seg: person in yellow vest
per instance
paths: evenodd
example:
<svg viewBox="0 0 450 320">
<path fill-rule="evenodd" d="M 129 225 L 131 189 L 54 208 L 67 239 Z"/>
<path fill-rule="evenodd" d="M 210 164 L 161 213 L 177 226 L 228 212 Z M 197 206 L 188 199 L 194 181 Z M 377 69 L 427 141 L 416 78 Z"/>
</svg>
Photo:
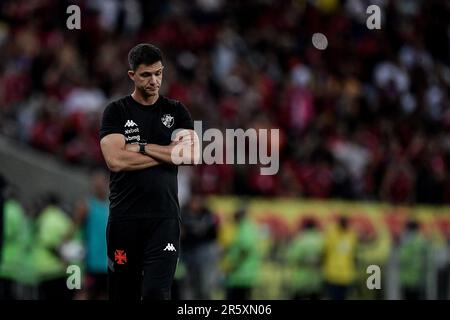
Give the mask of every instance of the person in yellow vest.
<svg viewBox="0 0 450 320">
<path fill-rule="evenodd" d="M 324 254 L 324 262 L 323 269 L 327 292 L 327 297 L 332 300 L 343 300 L 347 298 L 350 290 L 355 278 L 356 270 L 356 251 L 357 237 L 355 231 L 350 228 L 348 216 L 340 216 L 337 225 L 333 225 L 325 234 Z"/>
</svg>

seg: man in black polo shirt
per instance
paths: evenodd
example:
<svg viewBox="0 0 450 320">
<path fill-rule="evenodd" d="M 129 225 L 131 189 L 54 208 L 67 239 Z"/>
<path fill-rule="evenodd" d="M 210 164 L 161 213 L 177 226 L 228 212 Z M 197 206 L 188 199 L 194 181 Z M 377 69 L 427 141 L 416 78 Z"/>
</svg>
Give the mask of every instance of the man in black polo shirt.
<svg viewBox="0 0 450 320">
<path fill-rule="evenodd" d="M 193 130 L 193 122 L 187 109 L 182 103 L 159 95 L 164 67 L 160 50 L 151 44 L 140 44 L 130 50 L 128 58 L 131 70 L 127 71 L 135 86 L 133 93 L 109 104 L 104 111 L 100 133 L 101 147 L 106 163 L 111 171 L 110 184 L 110 212 L 107 230 L 107 241 L 109 292 L 110 299 L 118 300 L 127 299 L 170 299 L 170 289 L 178 260 L 180 228 L 180 212 L 177 191 L 177 165 L 181 158 L 182 164 L 198 164 L 198 138 Z"/>
</svg>

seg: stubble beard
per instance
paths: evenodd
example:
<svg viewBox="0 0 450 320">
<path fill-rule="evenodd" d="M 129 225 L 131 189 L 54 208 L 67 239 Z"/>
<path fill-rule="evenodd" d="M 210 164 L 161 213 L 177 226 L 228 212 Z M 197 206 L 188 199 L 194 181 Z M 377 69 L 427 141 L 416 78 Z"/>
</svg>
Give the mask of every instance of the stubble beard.
<svg viewBox="0 0 450 320">
<path fill-rule="evenodd" d="M 158 93 L 158 91 L 156 90 L 150 93 L 151 92 L 149 92 L 144 88 L 140 88 L 139 91 L 141 95 L 144 99 L 147 99 L 153 96 L 156 96 Z"/>
</svg>

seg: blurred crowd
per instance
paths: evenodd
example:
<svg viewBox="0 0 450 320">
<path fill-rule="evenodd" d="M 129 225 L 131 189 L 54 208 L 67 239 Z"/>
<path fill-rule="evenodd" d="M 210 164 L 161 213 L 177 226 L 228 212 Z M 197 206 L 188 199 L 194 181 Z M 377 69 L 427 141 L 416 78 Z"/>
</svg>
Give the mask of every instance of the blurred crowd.
<svg viewBox="0 0 450 320">
<path fill-rule="evenodd" d="M 227 219 L 211 210 L 203 196 L 193 195 L 182 208 L 182 219 L 180 256 L 172 289 L 172 296 L 174 300 L 209 299 L 243 300 L 258 299 L 329 299 L 333 300 L 354 299 L 450 299 L 450 232 L 438 234 L 425 231 L 421 221 L 411 217 L 402 227 L 397 235 L 390 232 L 385 224 L 364 216 L 344 212 L 327 217 L 304 215 L 289 229 L 279 216 L 264 216 L 257 219 L 249 214 L 248 206 L 244 202 Z M 0 179 L 0 229 L 3 233 L 0 237 L 0 300 L 20 299 L 59 300 L 107 300 L 107 277 L 106 232 L 109 206 L 108 197 L 108 178 L 103 170 L 92 171 L 90 193 L 86 198 L 69 205 L 53 194 L 46 194 L 30 206 L 23 206 L 16 198 L 17 190 L 4 179 Z"/>
<path fill-rule="evenodd" d="M 194 193 L 323 198 L 368 199 L 407 204 L 414 203 L 442 204 L 450 200 L 449 152 L 450 148 L 450 88 L 449 2 L 436 0 L 378 1 L 354 0 L 251 0 L 247 1 L 201 0 L 192 1 L 96 0 L 85 1 L 29 0 L 9 1 L 0 1 L 0 134 L 50 153 L 70 163 L 90 167 L 103 163 L 98 140 L 98 130 L 101 114 L 108 101 L 130 93 L 132 88 L 127 75 L 127 52 L 138 42 L 151 42 L 161 47 L 164 53 L 165 74 L 162 93 L 181 101 L 190 109 L 194 120 L 203 120 L 203 128 L 280 128 L 280 174 L 272 176 L 260 176 L 257 166 L 199 165 L 192 176 L 191 183 Z M 66 7 L 75 3 L 81 7 L 81 30 L 66 29 Z M 366 9 L 372 3 L 381 8 L 381 30 L 368 30 Z M 310 43 L 315 32 L 322 32 L 328 38 L 328 47 L 321 52 Z"/>
</svg>

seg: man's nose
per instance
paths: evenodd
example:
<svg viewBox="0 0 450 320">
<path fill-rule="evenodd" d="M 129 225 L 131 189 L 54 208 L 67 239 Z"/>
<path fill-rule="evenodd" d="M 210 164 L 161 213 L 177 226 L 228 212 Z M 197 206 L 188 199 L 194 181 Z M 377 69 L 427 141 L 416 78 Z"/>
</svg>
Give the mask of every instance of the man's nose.
<svg viewBox="0 0 450 320">
<path fill-rule="evenodd" d="M 153 76 L 150 76 L 149 80 L 150 84 L 156 84 L 156 78 L 157 80 L 156 76 L 152 75 Z"/>
</svg>

